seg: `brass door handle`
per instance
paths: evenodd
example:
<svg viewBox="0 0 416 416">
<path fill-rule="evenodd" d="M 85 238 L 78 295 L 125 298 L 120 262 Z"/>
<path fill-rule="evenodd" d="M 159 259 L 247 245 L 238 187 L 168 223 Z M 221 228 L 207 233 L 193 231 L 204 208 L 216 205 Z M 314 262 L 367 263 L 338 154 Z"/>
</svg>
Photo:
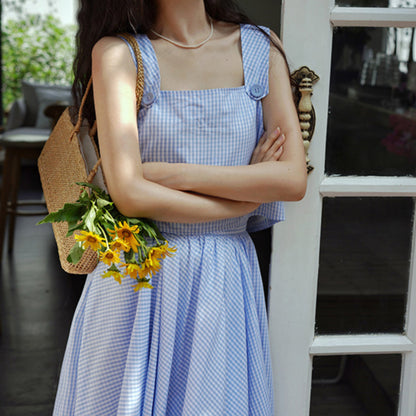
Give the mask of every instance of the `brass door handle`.
<svg viewBox="0 0 416 416">
<path fill-rule="evenodd" d="M 308 154 L 311 140 L 315 129 L 316 117 L 314 108 L 312 104 L 311 97 L 313 93 L 313 84 L 319 80 L 319 76 L 313 71 L 306 66 L 303 66 L 291 74 L 290 78 L 295 89 L 294 92 L 295 103 L 297 108 L 301 131 L 305 150 L 305 154 L 308 174 L 314 169 L 310 162 Z"/>
</svg>

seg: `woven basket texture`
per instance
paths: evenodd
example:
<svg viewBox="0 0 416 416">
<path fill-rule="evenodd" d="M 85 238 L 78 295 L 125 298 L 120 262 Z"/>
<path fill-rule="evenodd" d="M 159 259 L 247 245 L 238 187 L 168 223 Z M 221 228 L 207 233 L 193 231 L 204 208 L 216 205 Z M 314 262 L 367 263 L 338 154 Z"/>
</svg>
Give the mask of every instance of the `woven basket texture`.
<svg viewBox="0 0 416 416">
<path fill-rule="evenodd" d="M 86 182 L 88 175 L 80 147 L 77 133 L 70 139 L 74 130 L 74 126 L 71 121 L 68 109 L 66 109 L 58 121 L 49 138 L 45 144 L 38 160 L 38 166 L 45 199 L 49 213 L 63 208 L 64 204 L 76 202 L 80 194 L 80 188 L 75 182 Z M 67 272 L 73 274 L 84 274 L 92 272 L 98 263 L 98 255 L 91 249 L 86 250 L 81 260 L 75 265 L 67 261 L 68 254 L 75 243 L 74 236 L 66 237 L 68 227 L 66 222 L 52 224 L 55 237 L 57 243 L 60 262 L 63 269 Z M 58 191 L 65 190 L 65 192 Z"/>
<path fill-rule="evenodd" d="M 91 78 L 84 94 L 79 110 L 77 125 L 75 127 L 71 120 L 68 108 L 64 111 L 44 146 L 38 161 L 38 166 L 45 199 L 49 212 L 55 212 L 62 208 L 65 203 L 75 203 L 80 196 L 80 187 L 75 183 L 80 182 L 91 182 L 106 191 L 104 175 L 100 165 L 101 161 L 98 150 L 90 133 L 90 127 L 83 117 L 83 107 L 92 84 Z M 86 250 L 79 262 L 75 265 L 67 261 L 67 257 L 75 242 L 74 236 L 66 237 L 68 227 L 66 222 L 52 224 L 55 237 L 57 243 L 60 262 L 63 269 L 67 272 L 73 274 L 84 274 L 91 273 L 98 264 L 98 255 L 90 248 Z M 133 49 L 136 57 L 137 67 L 136 93 L 137 111 L 139 110 L 144 88 L 144 73 L 140 50 L 133 35 L 126 33 L 119 35 L 127 40 Z M 95 130 L 96 124 L 91 130 Z"/>
</svg>

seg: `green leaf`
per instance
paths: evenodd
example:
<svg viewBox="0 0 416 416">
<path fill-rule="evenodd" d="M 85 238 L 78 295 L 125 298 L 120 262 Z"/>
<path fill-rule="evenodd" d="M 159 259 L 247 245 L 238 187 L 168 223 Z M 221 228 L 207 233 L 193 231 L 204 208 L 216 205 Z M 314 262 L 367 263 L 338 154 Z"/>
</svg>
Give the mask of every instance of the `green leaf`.
<svg viewBox="0 0 416 416">
<path fill-rule="evenodd" d="M 113 202 L 111 202 L 102 198 L 97 198 L 97 205 L 100 209 L 110 205 L 110 206 L 113 205 Z"/>
<path fill-rule="evenodd" d="M 113 228 L 115 221 L 115 220 L 111 214 L 110 214 L 108 210 L 104 210 L 102 218 L 103 218 L 108 221 L 107 222 L 106 228 Z"/>
<path fill-rule="evenodd" d="M 86 250 L 82 248 L 81 244 L 77 242 L 72 248 L 67 258 L 67 261 L 73 264 L 77 264 L 80 260 L 85 251 Z"/>
<path fill-rule="evenodd" d="M 146 223 L 148 222 L 143 222 L 143 224 L 142 226 L 144 231 L 146 231 L 147 235 L 150 237 L 161 240 L 164 240 L 164 238 L 156 226 L 156 225 L 153 224 L 153 225 Z"/>
<path fill-rule="evenodd" d="M 125 251 L 124 258 L 125 256 L 125 261 L 126 263 L 130 263 L 134 261 L 135 259 L 135 254 L 131 248 L 130 251 L 126 252 Z"/>
<path fill-rule="evenodd" d="M 62 208 L 56 212 L 52 212 L 43 219 L 36 224 L 40 224 L 58 222 L 66 222 L 70 223 L 77 222 L 81 219 L 84 214 L 86 209 L 84 205 L 77 203 L 66 203 L 63 208 Z"/>
<path fill-rule="evenodd" d="M 120 272 L 120 271 L 115 264 L 113 264 L 110 266 L 111 267 L 107 269 L 107 271 L 111 271 Z"/>
<path fill-rule="evenodd" d="M 77 182 L 78 185 L 81 186 L 88 188 L 89 188 L 94 191 L 97 195 L 102 198 L 110 201 L 110 198 L 108 194 L 103 190 L 97 186 L 91 183 L 85 182 Z"/>
<path fill-rule="evenodd" d="M 91 204 L 90 196 L 88 191 L 85 188 L 81 193 L 79 199 L 78 198 L 79 203 L 83 204 L 89 207 Z"/>
<path fill-rule="evenodd" d="M 66 235 L 66 237 L 70 237 L 76 230 L 81 230 L 85 228 L 84 220 L 80 222 L 75 223 L 68 223 L 68 231 Z"/>
<path fill-rule="evenodd" d="M 96 232 L 96 228 L 94 222 L 96 218 L 96 211 L 94 207 L 91 207 L 87 214 L 86 215 L 84 220 L 86 228 L 90 231 L 92 232 Z"/>
</svg>

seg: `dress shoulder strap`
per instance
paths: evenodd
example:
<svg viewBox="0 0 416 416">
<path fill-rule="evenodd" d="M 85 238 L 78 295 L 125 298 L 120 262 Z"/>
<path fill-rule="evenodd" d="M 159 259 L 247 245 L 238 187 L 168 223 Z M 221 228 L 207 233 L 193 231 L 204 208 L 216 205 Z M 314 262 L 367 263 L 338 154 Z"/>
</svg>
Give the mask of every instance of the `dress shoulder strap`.
<svg viewBox="0 0 416 416">
<path fill-rule="evenodd" d="M 260 100 L 268 94 L 269 90 L 269 65 L 270 43 L 270 29 L 265 27 L 261 27 L 264 31 L 263 33 L 257 26 L 245 24 L 241 26 L 241 39 L 245 85 L 247 94 L 254 100 Z"/>
<path fill-rule="evenodd" d="M 143 64 L 144 76 L 144 90 L 141 105 L 141 107 L 149 108 L 158 98 L 160 90 L 160 76 L 156 59 L 152 44 L 146 35 L 142 34 L 137 34 L 135 37 L 141 52 Z M 133 50 L 130 44 L 122 36 L 118 36 L 125 41 L 128 46 L 133 59 L 137 68 L 136 58 Z"/>
</svg>

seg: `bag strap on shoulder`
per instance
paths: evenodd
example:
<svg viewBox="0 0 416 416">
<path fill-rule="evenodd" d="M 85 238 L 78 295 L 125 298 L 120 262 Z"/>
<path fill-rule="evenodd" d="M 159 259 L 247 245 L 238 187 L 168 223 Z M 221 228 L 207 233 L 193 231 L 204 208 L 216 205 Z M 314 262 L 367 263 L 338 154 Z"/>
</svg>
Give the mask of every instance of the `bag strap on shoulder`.
<svg viewBox="0 0 416 416">
<path fill-rule="evenodd" d="M 136 39 L 132 34 L 128 33 L 123 33 L 118 36 L 123 37 L 130 45 L 134 52 L 137 64 L 137 68 L 136 91 L 136 104 L 137 112 L 139 111 L 142 97 L 143 97 L 144 85 L 144 72 L 142 59 L 140 49 L 138 43 Z"/>
</svg>

